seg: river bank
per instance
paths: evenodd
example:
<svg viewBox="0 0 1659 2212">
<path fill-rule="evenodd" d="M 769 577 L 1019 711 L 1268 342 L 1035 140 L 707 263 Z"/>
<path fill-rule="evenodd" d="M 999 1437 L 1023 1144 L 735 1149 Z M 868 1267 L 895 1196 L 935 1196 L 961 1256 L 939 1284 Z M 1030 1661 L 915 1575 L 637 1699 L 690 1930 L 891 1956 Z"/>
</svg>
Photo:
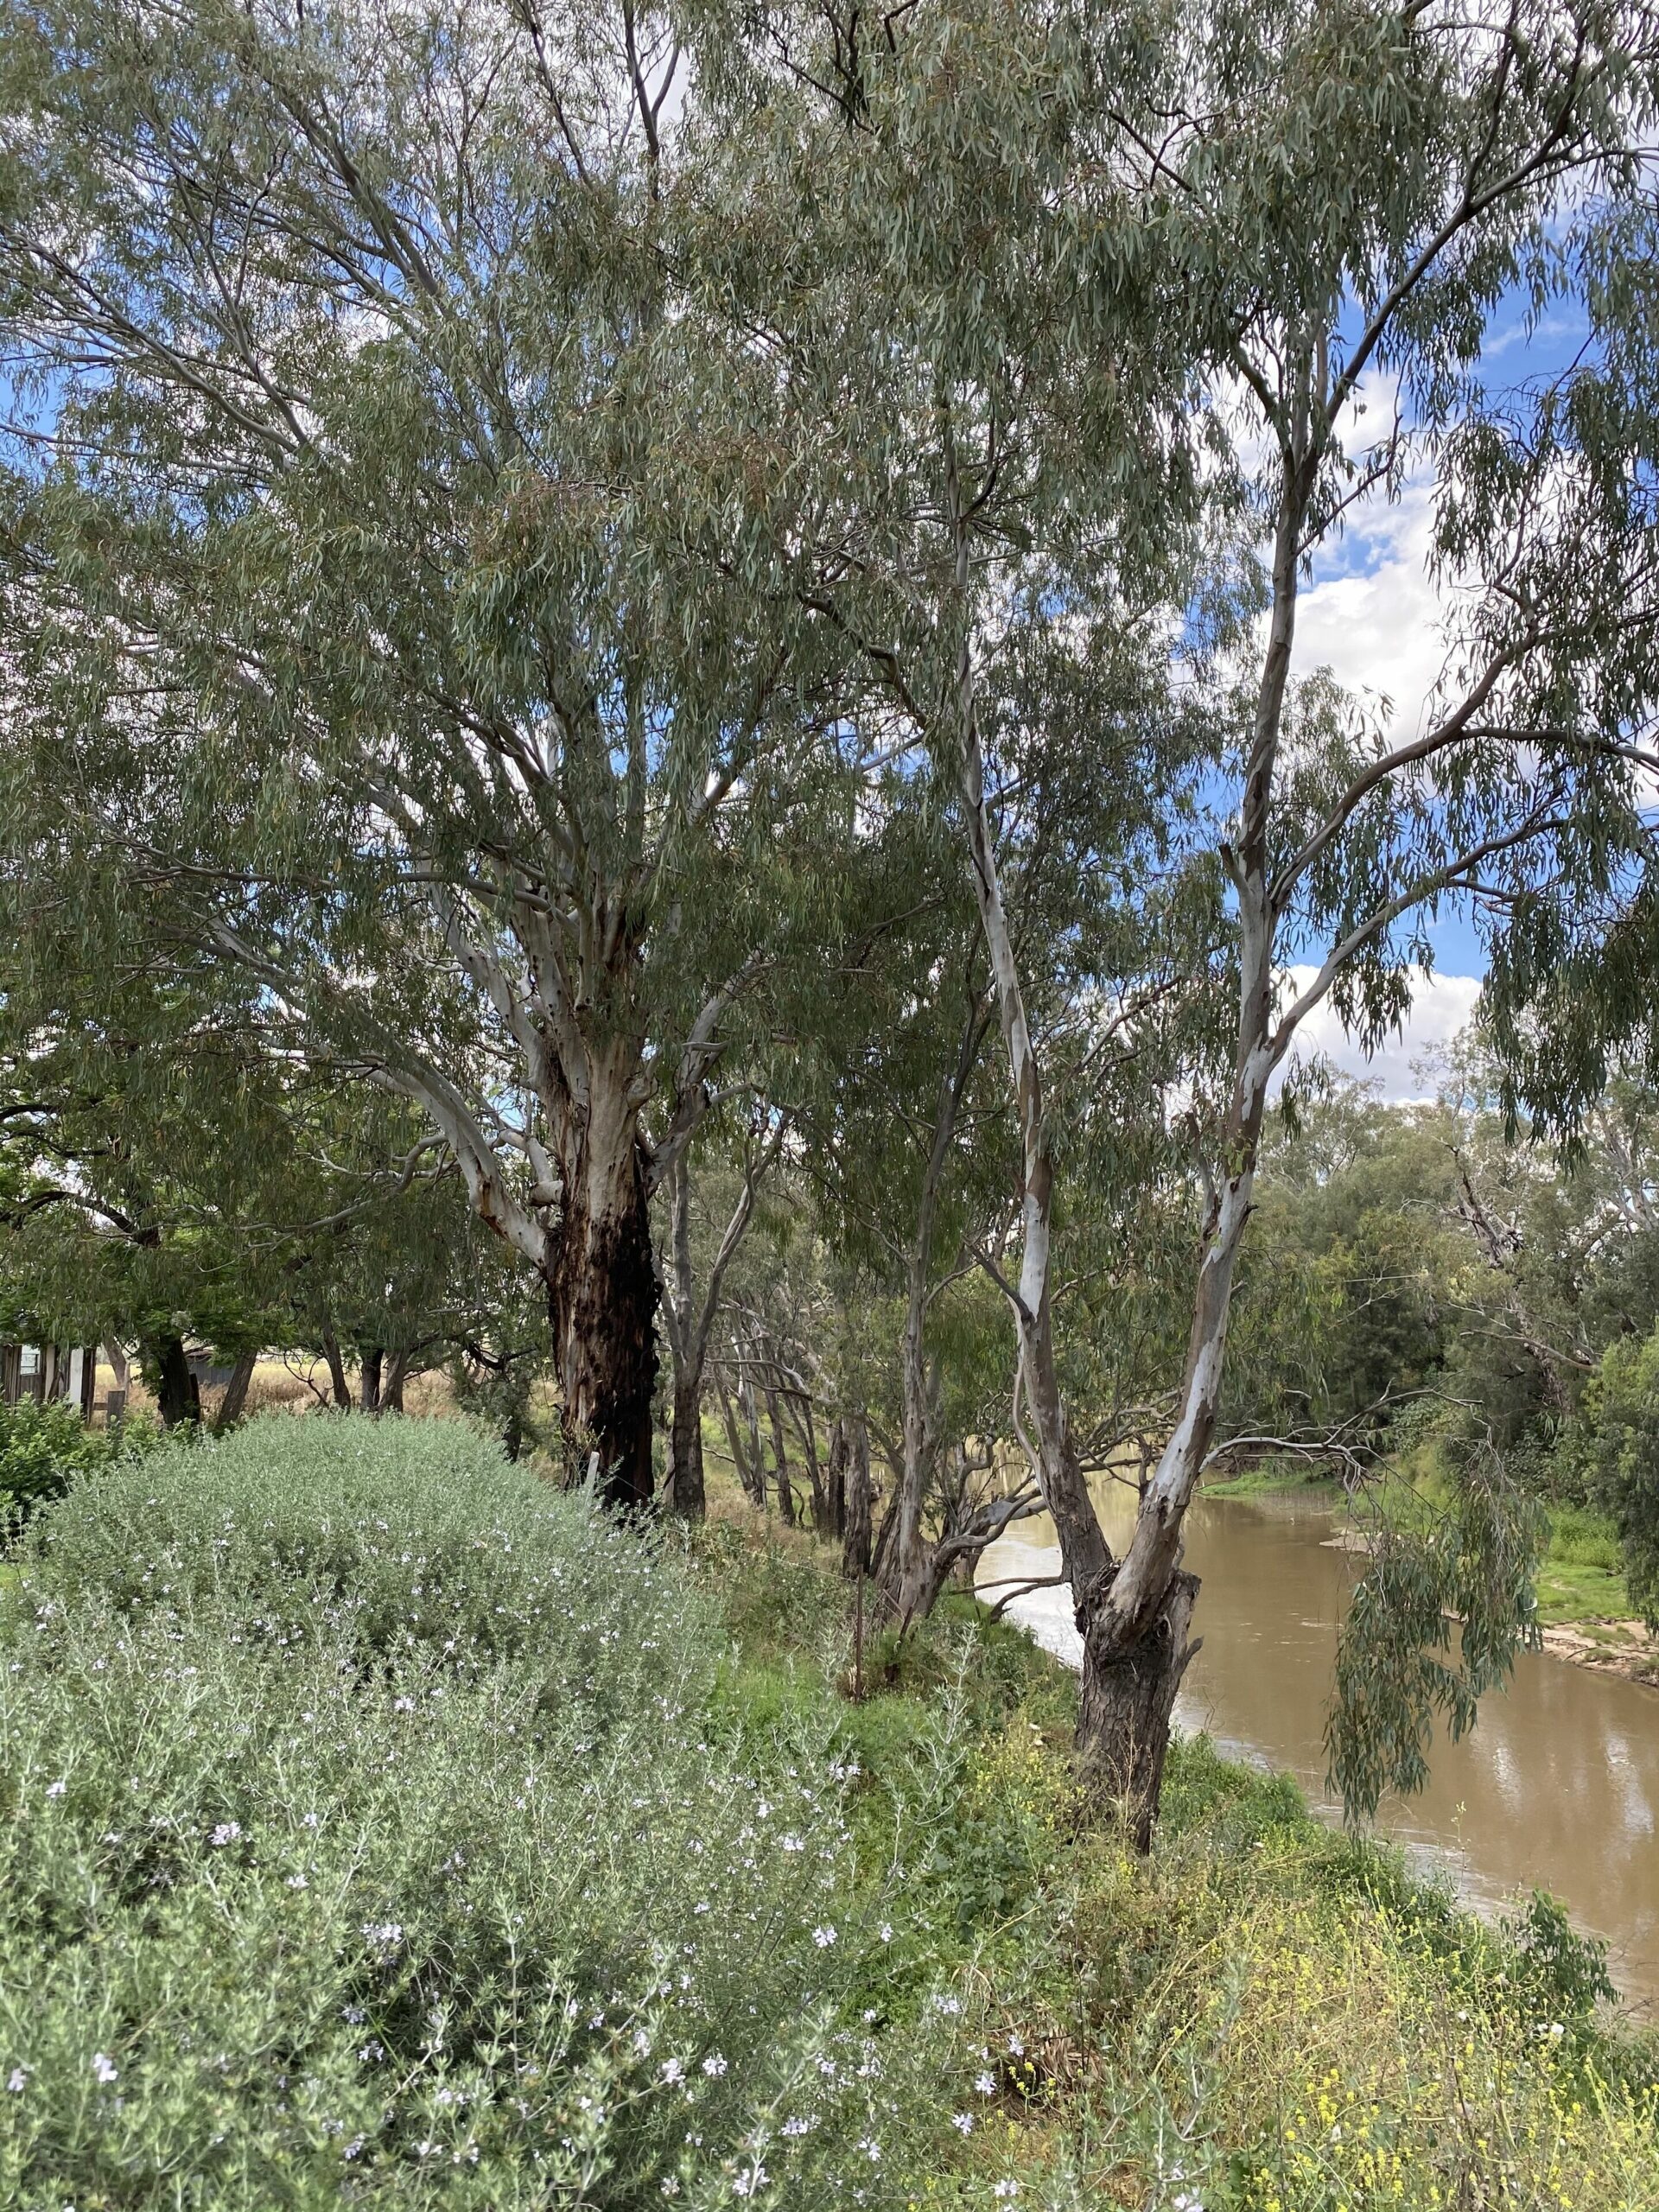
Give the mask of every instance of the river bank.
<svg viewBox="0 0 1659 2212">
<path fill-rule="evenodd" d="M 1651 1690 L 1611 1674 L 1532 1651 L 1520 1655 L 1510 1687 L 1484 1701 L 1476 1727 L 1458 1742 L 1435 1741 L 1426 1789 L 1410 1800 L 1385 1802 L 1376 1826 L 1479 1911 L 1499 1916 L 1536 1885 L 1561 1897 L 1579 1924 L 1608 1939 L 1616 1977 L 1636 2003 L 1659 2005 L 1659 1738 Z M 1335 1516 L 1330 1503 L 1300 1493 L 1246 1500 L 1201 1497 L 1189 1522 L 1187 1560 L 1202 1581 L 1198 1630 L 1204 1640 L 1175 1708 L 1183 1731 L 1208 1733 L 1228 1755 L 1293 1775 L 1321 1818 L 1340 1822 L 1325 1787 L 1325 1732 L 1339 1627 L 1358 1562 L 1329 1543 Z M 980 1580 L 1009 1594 L 1008 1575 L 1033 1580 L 1058 1567 L 1052 1529 L 1039 1519 L 988 1556 Z M 1077 1634 L 1062 1592 L 1037 1589 L 1014 1603 L 1014 1614 L 1056 1656 L 1076 1663 Z M 1124 1541 L 1134 1499 L 1105 1488 L 1099 1499 L 1109 1541 Z"/>
<path fill-rule="evenodd" d="M 1553 1509 L 1550 1544 L 1537 1576 L 1536 1594 L 1542 1649 L 1557 1659 L 1649 1688 L 1659 1688 L 1659 1641 L 1631 1611 L 1611 1527 L 1578 1508 Z M 1340 1483 L 1270 1467 L 1206 1485 L 1205 1496 L 1220 1503 L 1295 1497 L 1339 1516 L 1351 1506 Z M 1332 1548 L 1361 1556 L 1370 1549 L 1370 1537 L 1362 1525 L 1335 1526 L 1325 1541 Z"/>
<path fill-rule="evenodd" d="M 823 1548 L 734 1509 L 690 1541 L 726 1611 L 735 1656 L 724 1695 L 743 1726 L 771 1726 L 836 1689 L 856 1777 L 855 1821 L 872 1865 L 890 1864 L 927 1836 L 893 1918 L 895 1950 L 925 1942 L 938 1968 L 957 1961 L 976 1995 L 963 2005 L 987 2057 L 984 2107 L 968 2114 L 969 2146 L 999 2147 L 1023 2200 L 1070 2212 L 1120 2206 L 1139 2212 L 1360 2212 L 1498 2202 L 1537 2212 L 1565 2204 L 1649 2211 L 1659 2193 L 1654 2125 L 1656 2050 L 1630 2015 L 1596 2004 L 1597 1956 L 1547 1902 L 1479 1918 L 1456 1903 L 1445 1867 L 1321 1822 L 1289 1775 L 1266 1773 L 1201 1735 L 1174 1745 L 1152 1855 L 1138 1859 L 1077 1790 L 1069 1761 L 1076 1688 L 1059 1660 L 1024 1631 L 954 1596 L 905 1641 L 878 1633 L 865 1653 L 863 1700 L 826 1681 L 826 1607 L 845 1633 L 845 1606 Z M 978 2203 L 941 2174 L 928 2202 Z"/>
</svg>

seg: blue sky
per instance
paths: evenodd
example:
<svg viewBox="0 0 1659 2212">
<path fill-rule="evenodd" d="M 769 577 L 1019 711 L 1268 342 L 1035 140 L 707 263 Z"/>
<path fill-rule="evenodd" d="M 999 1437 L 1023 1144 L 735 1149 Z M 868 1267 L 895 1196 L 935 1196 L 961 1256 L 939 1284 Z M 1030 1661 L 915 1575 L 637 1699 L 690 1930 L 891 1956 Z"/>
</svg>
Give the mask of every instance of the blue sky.
<svg viewBox="0 0 1659 2212">
<path fill-rule="evenodd" d="M 1440 669 L 1440 604 L 1427 567 L 1433 504 L 1433 480 L 1420 475 L 1393 503 L 1369 503 L 1354 515 L 1342 537 L 1319 563 L 1302 599 L 1298 620 L 1298 662 L 1304 671 L 1328 664 L 1344 683 L 1390 702 L 1388 721 L 1394 734 L 1404 738 L 1419 726 L 1427 693 Z M 1485 963 L 1478 932 L 1467 907 L 1445 910 L 1427 932 L 1433 950 L 1433 975 L 1421 981 L 1404 1036 L 1384 1046 L 1371 1062 L 1350 1044 L 1327 1008 L 1311 1022 L 1304 1047 L 1323 1052 L 1345 1071 L 1379 1080 L 1387 1096 L 1402 1098 L 1423 1095 L 1427 1087 L 1411 1068 L 1424 1049 L 1447 1039 L 1469 1017 Z M 1583 343 L 1584 324 L 1560 313 L 1548 314 L 1532 329 L 1519 296 L 1511 308 L 1498 315 L 1482 359 L 1487 382 L 1494 389 L 1550 378 L 1569 364 Z M 1392 407 L 1390 390 L 1370 379 L 1367 427 L 1385 431 Z"/>
</svg>

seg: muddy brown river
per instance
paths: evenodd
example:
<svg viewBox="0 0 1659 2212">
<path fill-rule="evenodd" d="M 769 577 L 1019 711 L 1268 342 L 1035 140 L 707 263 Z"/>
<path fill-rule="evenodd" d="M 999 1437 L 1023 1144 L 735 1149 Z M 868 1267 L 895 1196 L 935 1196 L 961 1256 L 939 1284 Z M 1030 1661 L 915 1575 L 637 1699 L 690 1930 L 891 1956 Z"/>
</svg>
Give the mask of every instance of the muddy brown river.
<svg viewBox="0 0 1659 2212">
<path fill-rule="evenodd" d="M 1659 1692 L 1541 1654 L 1522 1654 L 1510 1688 L 1484 1701 L 1475 1731 L 1459 1743 L 1437 1740 L 1428 1788 L 1420 1797 L 1387 1802 L 1376 1824 L 1422 1865 L 1440 1869 L 1478 1910 L 1499 1910 L 1536 1885 L 1557 1894 L 1579 1925 L 1607 1939 L 1612 1974 L 1641 2013 L 1659 2012 Z M 1198 1502 L 1190 1516 L 1186 1563 L 1203 1579 L 1196 1627 L 1204 1638 L 1175 1710 L 1182 1731 L 1206 1731 L 1226 1752 L 1294 1774 L 1324 1817 L 1338 1817 L 1324 1785 L 1323 1732 L 1332 1686 L 1337 1630 L 1357 1567 L 1353 1557 L 1326 1541 L 1341 1523 L 1330 1507 L 1293 1497 Z M 1053 1525 L 1046 1517 L 1027 1522 L 985 1555 L 978 1581 L 1058 1573 Z M 1008 1609 L 1050 1649 L 1075 1666 L 1081 1650 L 1065 1591 L 1041 1590 L 1017 1599 Z M 1133 1492 L 1106 1482 L 1100 1500 L 1109 1539 L 1121 1550 L 1133 1518 Z"/>
</svg>

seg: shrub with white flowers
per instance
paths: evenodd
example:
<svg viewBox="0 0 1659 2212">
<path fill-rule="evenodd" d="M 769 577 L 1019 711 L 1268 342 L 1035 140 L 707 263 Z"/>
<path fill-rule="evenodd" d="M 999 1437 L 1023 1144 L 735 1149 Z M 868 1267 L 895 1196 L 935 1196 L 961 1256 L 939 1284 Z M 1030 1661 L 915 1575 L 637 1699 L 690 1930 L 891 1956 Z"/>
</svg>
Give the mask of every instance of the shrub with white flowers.
<svg viewBox="0 0 1659 2212">
<path fill-rule="evenodd" d="M 849 1839 L 830 1728 L 798 1716 L 775 1758 L 709 1726 L 719 1627 L 683 1567 L 517 1467 L 456 1423 L 273 1421 L 100 1478 L 43 1514 L 4 1611 L 0 1660 L 0 2202 L 31 2206 L 215 2207 L 605 2205 L 902 2203 L 929 2155 L 926 2029 L 880 2039 L 849 1993 L 868 1981 L 880 1938 L 847 1916 Z M 757 1841 L 781 1827 L 811 1848 L 785 1853 Z"/>
</svg>

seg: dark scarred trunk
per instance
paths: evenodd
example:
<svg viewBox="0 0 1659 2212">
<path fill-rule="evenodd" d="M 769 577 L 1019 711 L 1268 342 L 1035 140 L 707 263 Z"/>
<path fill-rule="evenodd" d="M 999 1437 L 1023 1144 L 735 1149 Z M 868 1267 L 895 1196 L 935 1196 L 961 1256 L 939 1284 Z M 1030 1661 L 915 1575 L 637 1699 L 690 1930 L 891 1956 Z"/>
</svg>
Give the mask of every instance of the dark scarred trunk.
<svg viewBox="0 0 1659 2212">
<path fill-rule="evenodd" d="M 163 1427 L 168 1429 L 200 1421 L 199 1383 L 190 1367 L 182 1340 L 175 1334 L 160 1339 L 156 1348 L 157 1405 Z"/>
<path fill-rule="evenodd" d="M 558 1372 L 567 1466 L 573 1480 L 595 1473 L 600 1497 L 615 1508 L 637 1510 L 650 1506 L 653 1495 L 652 1405 L 658 1365 L 654 1327 L 657 1296 L 647 1200 L 635 1136 L 634 1115 L 618 1102 L 618 1112 L 590 1115 L 575 1156 L 565 1167 L 563 1212 L 546 1268 L 550 1309 Z"/>
<path fill-rule="evenodd" d="M 1187 1637 L 1200 1583 L 1194 1575 L 1179 1568 L 1171 1577 L 1153 1625 L 1127 1649 L 1112 1638 L 1108 1609 L 1102 1604 L 1092 1606 L 1084 1624 L 1084 1644 L 1077 1737 L 1078 1762 L 1092 1786 L 1121 1809 L 1138 1851 L 1148 1851 L 1159 1802 L 1175 1698 L 1186 1668 L 1199 1645 Z"/>
<path fill-rule="evenodd" d="M 377 1414 L 381 1410 L 384 1352 L 380 1347 L 372 1346 L 364 1349 L 361 1357 L 359 1383 L 359 1398 L 362 1410 L 370 1414 Z"/>
</svg>

